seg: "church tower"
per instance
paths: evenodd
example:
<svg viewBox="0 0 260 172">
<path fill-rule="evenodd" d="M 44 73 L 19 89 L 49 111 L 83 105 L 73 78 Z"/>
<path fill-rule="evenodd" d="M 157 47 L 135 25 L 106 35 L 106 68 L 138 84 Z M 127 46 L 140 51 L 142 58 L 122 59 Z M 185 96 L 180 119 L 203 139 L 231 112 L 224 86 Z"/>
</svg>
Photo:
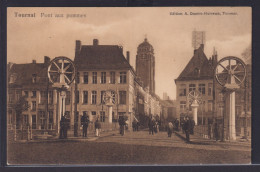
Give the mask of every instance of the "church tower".
<svg viewBox="0 0 260 172">
<path fill-rule="evenodd" d="M 150 93 L 155 93 L 155 63 L 154 50 L 152 45 L 148 42 L 147 38 L 145 38 L 143 42 L 139 45 L 137 49 L 136 62 L 136 72 L 138 77 L 140 77 L 140 78 L 143 83 L 144 88 L 148 87 Z"/>
</svg>

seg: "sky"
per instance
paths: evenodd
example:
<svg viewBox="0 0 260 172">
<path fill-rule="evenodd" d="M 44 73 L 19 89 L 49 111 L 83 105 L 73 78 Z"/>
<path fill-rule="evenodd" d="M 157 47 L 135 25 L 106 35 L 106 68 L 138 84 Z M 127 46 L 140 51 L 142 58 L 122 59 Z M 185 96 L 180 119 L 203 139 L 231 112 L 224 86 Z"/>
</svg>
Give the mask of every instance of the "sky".
<svg viewBox="0 0 260 172">
<path fill-rule="evenodd" d="M 220 59 L 227 56 L 234 56 L 241 57 L 242 52 L 251 45 L 252 21 L 252 13 L 250 7 L 125 7 L 99 8 L 101 7 L 67 8 L 9 7 L 7 13 L 7 61 L 17 63 L 30 63 L 34 60 L 43 63 L 44 56 L 48 56 L 52 59 L 58 56 L 66 56 L 74 60 L 75 48 L 75 41 L 80 39 L 83 45 L 91 45 L 94 39 L 99 39 L 99 45 L 119 45 L 123 46 L 124 54 L 130 50 L 130 63 L 135 69 L 135 60 L 138 45 L 143 42 L 146 36 L 149 43 L 153 46 L 155 55 L 155 92 L 162 98 L 163 92 L 166 92 L 172 100 L 176 98 L 176 86 L 174 81 L 179 75 L 193 56 L 192 37 L 192 31 L 205 31 L 206 35 L 204 52 L 208 58 L 212 56 L 214 46 Z M 35 14 L 35 17 L 18 17 L 24 14 Z M 219 13 L 222 15 L 205 15 L 204 12 L 213 13 Z M 63 14 L 63 17 L 56 17 L 55 14 Z M 73 14 L 81 15 L 81 17 L 72 17 Z M 171 14 L 182 13 L 182 15 L 169 15 Z M 226 14 L 231 12 L 233 15 Z"/>
</svg>

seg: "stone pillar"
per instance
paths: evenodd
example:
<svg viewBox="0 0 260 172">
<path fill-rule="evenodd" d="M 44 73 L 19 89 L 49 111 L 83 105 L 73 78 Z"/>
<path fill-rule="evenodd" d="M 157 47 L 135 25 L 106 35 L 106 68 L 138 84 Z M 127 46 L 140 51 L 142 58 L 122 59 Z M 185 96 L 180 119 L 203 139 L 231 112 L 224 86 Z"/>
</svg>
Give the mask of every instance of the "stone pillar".
<svg viewBox="0 0 260 172">
<path fill-rule="evenodd" d="M 236 135 L 235 120 L 235 92 L 233 91 L 230 95 L 230 107 L 229 122 L 229 134 L 230 140 L 236 140 Z"/>
<path fill-rule="evenodd" d="M 108 117 L 109 123 L 112 123 L 112 106 L 108 106 Z"/>
<path fill-rule="evenodd" d="M 192 107 L 193 119 L 195 123 L 196 126 L 197 124 L 197 118 L 198 120 L 197 113 L 199 104 L 198 104 L 197 100 L 194 100 L 194 101 L 191 106 Z"/>
</svg>

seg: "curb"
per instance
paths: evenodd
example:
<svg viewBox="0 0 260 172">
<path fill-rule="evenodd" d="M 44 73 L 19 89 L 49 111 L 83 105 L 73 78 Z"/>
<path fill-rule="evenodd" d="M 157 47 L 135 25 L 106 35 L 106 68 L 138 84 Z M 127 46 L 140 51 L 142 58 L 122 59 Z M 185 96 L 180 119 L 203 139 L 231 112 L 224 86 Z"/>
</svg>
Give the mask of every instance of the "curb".
<svg viewBox="0 0 260 172">
<path fill-rule="evenodd" d="M 110 133 L 108 134 L 109 133 L 102 135 L 98 137 L 94 136 L 86 137 L 88 138 L 76 137 L 69 137 L 66 139 L 60 139 L 56 138 L 43 140 L 20 140 L 14 141 L 11 143 L 36 143 L 53 142 L 79 142 L 94 141 L 100 138 L 108 137 L 116 135 L 115 133 Z"/>
</svg>

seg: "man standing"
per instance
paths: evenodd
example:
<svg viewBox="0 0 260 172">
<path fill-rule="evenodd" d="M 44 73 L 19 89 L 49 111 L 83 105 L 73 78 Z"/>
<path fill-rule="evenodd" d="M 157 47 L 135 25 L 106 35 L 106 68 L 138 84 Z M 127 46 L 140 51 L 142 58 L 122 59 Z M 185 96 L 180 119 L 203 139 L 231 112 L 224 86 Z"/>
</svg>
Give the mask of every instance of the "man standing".
<svg viewBox="0 0 260 172">
<path fill-rule="evenodd" d="M 124 129 L 125 129 L 126 121 L 123 115 L 121 118 L 120 116 L 118 123 L 119 121 L 120 129 L 120 134 L 123 136 L 125 132 Z"/>
<path fill-rule="evenodd" d="M 167 129 L 168 131 L 168 137 L 171 137 L 173 130 L 173 126 L 172 122 L 169 122 L 168 125 Z"/>
<path fill-rule="evenodd" d="M 64 135 L 65 122 L 65 118 L 66 117 L 62 116 L 60 122 L 60 134 L 59 138 L 61 139 L 65 138 Z"/>
<path fill-rule="evenodd" d="M 89 119 L 87 115 L 85 114 L 84 114 L 81 119 L 81 123 L 83 126 L 83 137 L 87 137 L 87 130 L 89 122 Z"/>
<path fill-rule="evenodd" d="M 95 120 L 95 125 L 96 137 L 99 137 L 100 135 L 101 124 L 100 123 L 98 117 L 96 121 Z"/>
<path fill-rule="evenodd" d="M 190 121 L 188 116 L 187 115 L 184 119 L 184 129 L 186 136 L 186 137 L 187 142 L 190 142 L 190 137 L 189 137 L 191 125 L 190 126 Z"/>
</svg>

